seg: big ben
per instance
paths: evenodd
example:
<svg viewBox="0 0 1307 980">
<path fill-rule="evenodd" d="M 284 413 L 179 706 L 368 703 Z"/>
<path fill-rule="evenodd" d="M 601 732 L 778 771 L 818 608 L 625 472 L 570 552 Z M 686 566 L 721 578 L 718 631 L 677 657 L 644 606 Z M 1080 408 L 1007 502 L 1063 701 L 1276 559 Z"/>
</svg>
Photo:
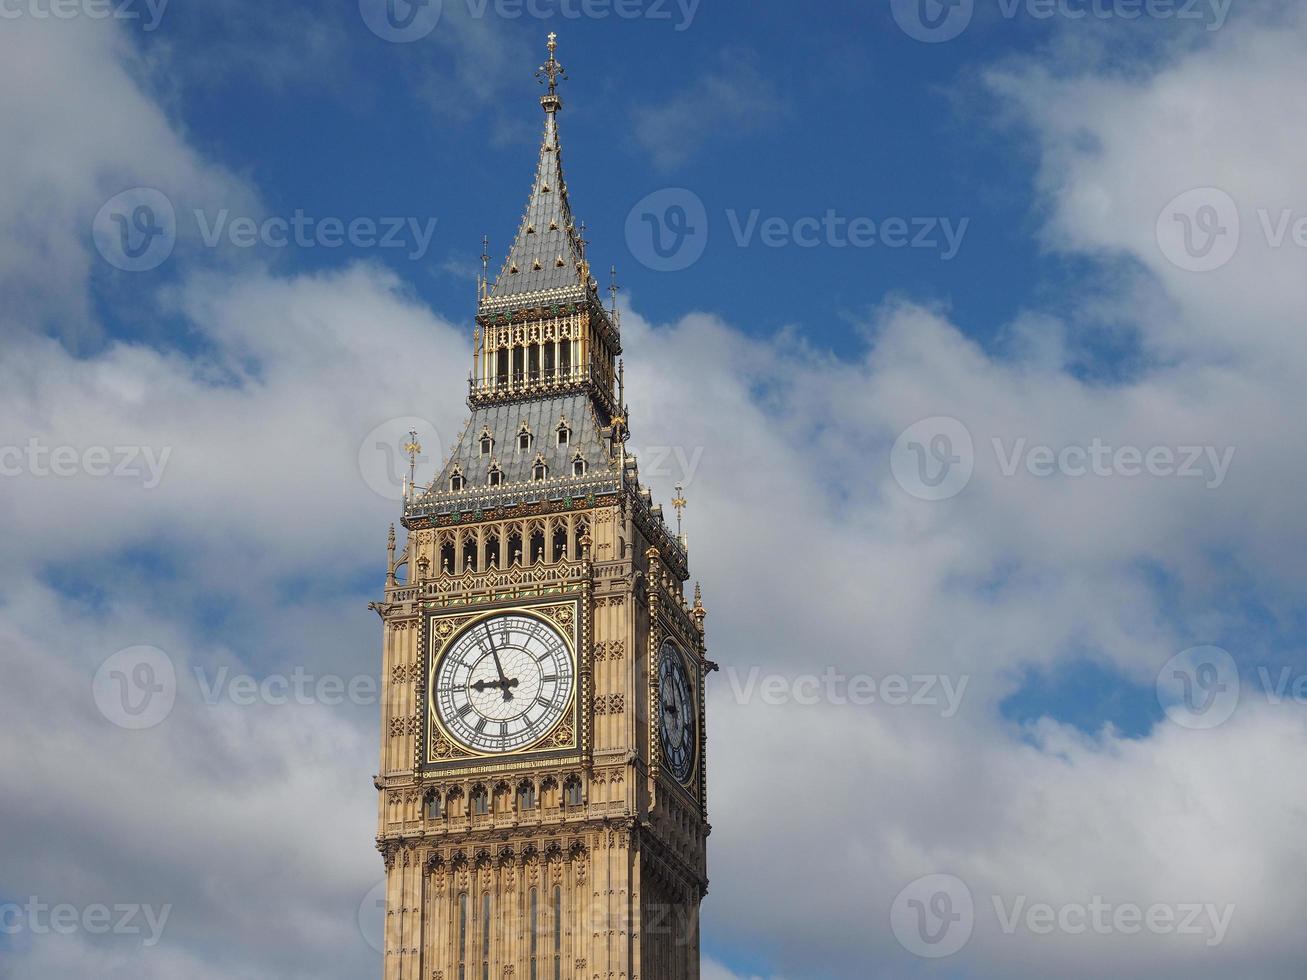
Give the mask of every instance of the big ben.
<svg viewBox="0 0 1307 980">
<path fill-rule="evenodd" d="M 629 451 L 619 314 L 602 301 L 571 206 L 558 129 L 563 73 L 552 34 L 542 80 L 543 136 L 526 211 L 498 276 L 483 275 L 478 291 L 467 422 L 439 472 L 406 492 L 402 517 L 407 539 L 399 549 L 392 530 L 384 599 L 373 604 L 383 620 L 383 700 L 377 843 L 387 868 L 384 980 L 579 980 L 584 977 L 676 980 L 699 977 L 699 907 L 707 889 L 705 677 L 714 667 L 706 657 L 703 604 L 698 586 L 687 599 L 688 548 L 640 480 L 638 461 Z"/>
</svg>

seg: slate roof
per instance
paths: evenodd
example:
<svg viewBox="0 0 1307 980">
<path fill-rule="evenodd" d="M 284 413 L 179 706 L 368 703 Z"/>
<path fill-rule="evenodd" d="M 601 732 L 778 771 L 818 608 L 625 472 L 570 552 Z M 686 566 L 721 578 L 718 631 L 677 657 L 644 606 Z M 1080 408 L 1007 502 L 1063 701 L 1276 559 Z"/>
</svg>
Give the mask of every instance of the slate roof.
<svg viewBox="0 0 1307 980">
<path fill-rule="evenodd" d="M 533 477 L 533 467 L 539 453 L 548 465 L 549 486 L 563 493 L 569 483 L 589 484 L 609 476 L 616 480 L 616 468 L 612 467 L 608 441 L 601 435 L 599 421 L 591 399 L 587 393 L 574 393 L 526 401 L 477 407 L 443 468 L 431 485 L 427 500 L 437 497 L 459 498 L 460 494 L 449 492 L 450 480 L 457 468 L 464 474 L 468 493 L 488 487 L 488 472 L 492 461 L 500 466 L 504 489 L 514 484 L 539 484 Z M 524 420 L 533 436 L 531 449 L 524 451 L 518 449 L 518 437 Z M 557 445 L 557 428 L 560 420 L 566 420 L 570 429 L 568 446 Z M 491 456 L 482 456 L 480 439 L 487 430 L 495 442 Z M 587 465 L 584 477 L 573 477 L 573 464 L 579 451 Z"/>
<path fill-rule="evenodd" d="M 527 294 L 564 290 L 584 294 L 588 283 L 588 273 L 583 269 L 582 246 L 574 226 L 562 164 L 556 111 L 547 111 L 537 170 L 526 209 L 515 239 L 499 274 L 490 290 L 489 305 L 499 305 Z"/>
</svg>

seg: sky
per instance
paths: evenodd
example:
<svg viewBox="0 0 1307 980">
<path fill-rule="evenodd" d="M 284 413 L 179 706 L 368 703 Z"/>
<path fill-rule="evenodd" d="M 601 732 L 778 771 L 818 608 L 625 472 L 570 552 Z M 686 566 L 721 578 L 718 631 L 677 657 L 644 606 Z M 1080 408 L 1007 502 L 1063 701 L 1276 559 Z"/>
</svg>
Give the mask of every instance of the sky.
<svg viewBox="0 0 1307 980">
<path fill-rule="evenodd" d="M 560 123 L 569 190 L 601 282 L 617 267 L 633 452 L 659 501 L 683 484 L 692 569 L 709 612 L 709 861 L 703 932 L 705 979 L 1301 977 L 1307 883 L 1307 636 L 1304 391 L 1307 345 L 1306 12 L 1290 0 L 836 0 L 806 7 L 763 0 L 446 0 L 426 5 L 234 0 L 0 0 L 0 719 L 0 977 L 351 978 L 379 975 L 375 938 L 378 620 L 388 526 L 399 517 L 401 435 L 420 430 L 426 479 L 461 429 L 483 234 L 496 272 L 525 203 L 541 134 L 536 70 L 552 30 L 568 73 Z"/>
</svg>

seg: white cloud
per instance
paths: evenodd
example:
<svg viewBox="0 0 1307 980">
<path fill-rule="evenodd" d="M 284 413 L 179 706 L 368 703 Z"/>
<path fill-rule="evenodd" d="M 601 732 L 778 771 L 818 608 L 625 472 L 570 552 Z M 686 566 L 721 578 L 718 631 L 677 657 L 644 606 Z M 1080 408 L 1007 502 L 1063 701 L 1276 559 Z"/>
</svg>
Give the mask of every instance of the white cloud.
<svg viewBox="0 0 1307 980">
<path fill-rule="evenodd" d="M 1286 977 L 1305 954 L 1293 914 L 1303 906 L 1304 712 L 1250 693 L 1229 724 L 1208 733 L 1163 724 L 1143 738 L 1082 734 L 1047 720 L 1018 731 L 996 711 L 1024 667 L 1094 655 L 1144 686 L 1175 651 L 1218 634 L 1268 641 L 1230 594 L 1255 590 L 1271 611 L 1301 604 L 1303 439 L 1285 420 L 1303 414 L 1294 256 L 1248 245 L 1225 270 L 1201 278 L 1168 265 L 1151 238 L 1157 213 L 1178 189 L 1213 181 L 1243 201 L 1294 202 L 1304 195 L 1287 124 L 1301 98 L 1294 40 L 1230 27 L 1215 44 L 1128 83 L 1086 74 L 1019 91 L 1020 68 L 996 80 L 1040 134 L 1050 243 L 1130 261 L 1148 277 L 1088 299 L 1123 306 L 1142 295 L 1136 325 L 1152 359 L 1127 381 L 1083 381 L 1064 363 L 1083 325 L 1028 317 L 1004 357 L 975 345 L 942 312 L 891 304 L 868 325 L 868 348 L 845 362 L 785 342 L 763 343 L 704 315 L 658 328 L 627 312 L 628 390 L 641 465 L 663 501 L 682 478 L 695 571 L 705 582 L 711 654 L 729 670 L 967 674 L 971 684 L 955 718 L 920 707 L 738 704 L 727 677 L 715 677 L 709 723 L 713 824 L 707 932 L 715 947 L 749 947 L 785 975 L 810 975 L 814 950 L 830 975 L 903 976 L 915 967 L 889 931 L 889 904 L 912 877 L 942 871 L 964 878 L 979 903 L 975 937 L 951 964 L 969 976 L 1044 977 L 1050 950 L 1074 976 Z M 16 955 L 21 976 L 361 976 L 376 968 L 353 917 L 381 867 L 373 852 L 375 708 L 202 706 L 189 669 L 373 671 L 377 636 L 358 579 L 380 579 L 385 527 L 397 508 L 367 486 L 356 461 L 362 437 L 384 420 L 423 414 L 453 438 L 469 359 L 467 331 L 424 310 L 391 275 L 369 266 L 287 278 L 250 266 L 199 274 L 185 260 L 157 304 L 197 340 L 185 349 L 118 342 L 77 358 L 61 343 L 16 333 L 0 363 L 0 411 L 7 445 L 172 447 L 159 487 L 105 478 L 6 477 L 0 647 L 3 651 L 0 838 L 6 892 L 66 901 L 172 902 L 166 941 L 150 952 L 35 936 Z M 161 178 L 216 194 L 256 196 L 202 161 L 132 78 L 130 52 L 109 35 L 72 32 L 11 44 L 0 68 L 35 93 L 10 121 L 34 136 L 5 152 L 15 175 L 0 203 L 0 282 L 22 287 L 7 321 L 56 317 L 95 332 L 83 304 L 90 268 L 84 222 L 112 181 L 154 159 Z M 988 899 L 1233 904 L 1230 932 L 1215 950 L 1190 937 L 1002 935 Z M 1004 476 L 989 440 L 1080 445 L 1097 436 L 1113 444 L 1236 446 L 1229 477 L 1217 490 L 1179 479 Z M 95 713 L 89 679 L 108 653 L 144 642 L 168 651 L 187 680 L 172 716 L 149 732 L 120 732 Z M 927 504 L 904 493 L 889 474 L 888 451 L 905 425 L 938 414 L 964 421 L 977 448 L 975 476 L 955 500 Z M 75 129 L 43 113 L 78 101 L 50 76 L 63 59 L 77 59 L 122 117 L 91 154 L 69 154 Z M 37 244 L 58 260 L 47 269 L 14 248 L 40 199 L 60 200 Z M 730 968 L 710 960 L 705 977 L 729 980 Z"/>
</svg>

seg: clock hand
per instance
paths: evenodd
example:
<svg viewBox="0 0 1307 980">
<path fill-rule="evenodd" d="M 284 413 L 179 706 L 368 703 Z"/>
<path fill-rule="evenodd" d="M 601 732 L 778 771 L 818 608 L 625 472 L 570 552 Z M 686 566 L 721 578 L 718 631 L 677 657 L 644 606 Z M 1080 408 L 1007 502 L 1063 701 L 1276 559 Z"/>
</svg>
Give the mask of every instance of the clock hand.
<svg viewBox="0 0 1307 980">
<path fill-rule="evenodd" d="M 490 643 L 494 662 L 499 678 L 499 682 L 496 686 L 502 688 L 504 701 L 508 701 L 514 699 L 509 687 L 517 685 L 517 679 L 513 679 L 512 686 L 504 672 L 488 621 L 485 625 L 487 637 Z"/>
</svg>

